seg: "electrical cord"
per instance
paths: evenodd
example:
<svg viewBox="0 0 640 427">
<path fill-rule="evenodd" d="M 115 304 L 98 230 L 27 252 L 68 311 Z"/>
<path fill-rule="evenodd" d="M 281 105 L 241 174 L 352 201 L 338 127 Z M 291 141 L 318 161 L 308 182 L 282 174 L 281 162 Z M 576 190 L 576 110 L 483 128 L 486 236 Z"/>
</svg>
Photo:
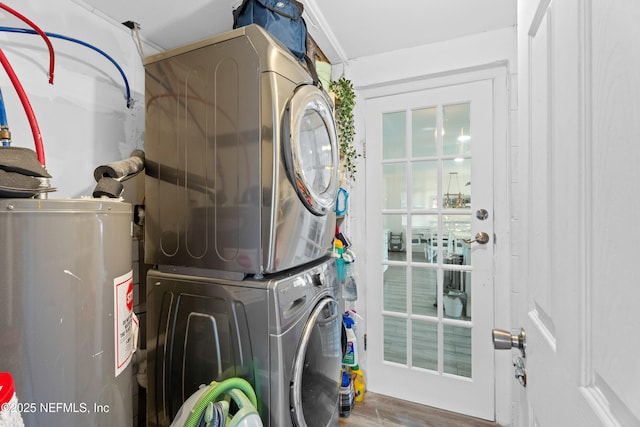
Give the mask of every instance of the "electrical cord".
<svg viewBox="0 0 640 427">
<path fill-rule="evenodd" d="M 144 57 L 143 49 L 139 32 L 140 27 L 137 23 L 134 27 L 134 31 L 136 36 L 137 44 L 140 56 L 143 61 Z"/>
</svg>

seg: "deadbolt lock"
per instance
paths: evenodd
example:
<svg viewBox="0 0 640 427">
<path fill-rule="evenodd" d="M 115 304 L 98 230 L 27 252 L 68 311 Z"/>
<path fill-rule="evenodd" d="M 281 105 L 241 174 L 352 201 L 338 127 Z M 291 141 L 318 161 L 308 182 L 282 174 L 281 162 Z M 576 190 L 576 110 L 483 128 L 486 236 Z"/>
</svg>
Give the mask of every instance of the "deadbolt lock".
<svg viewBox="0 0 640 427">
<path fill-rule="evenodd" d="M 476 218 L 480 220 L 486 220 L 489 216 L 489 214 L 487 210 L 485 209 L 478 209 L 476 212 Z"/>
</svg>

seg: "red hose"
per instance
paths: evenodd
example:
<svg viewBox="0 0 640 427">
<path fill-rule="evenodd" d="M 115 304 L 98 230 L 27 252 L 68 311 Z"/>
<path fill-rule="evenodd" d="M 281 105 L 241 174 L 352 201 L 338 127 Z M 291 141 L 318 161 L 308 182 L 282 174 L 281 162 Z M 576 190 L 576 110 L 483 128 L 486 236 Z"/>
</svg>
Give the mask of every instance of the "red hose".
<svg viewBox="0 0 640 427">
<path fill-rule="evenodd" d="M 12 83 L 20 99 L 28 119 L 34 139 L 37 158 L 41 165 L 45 166 L 45 159 L 41 133 L 35 115 L 25 92 L 16 74 L 1 48 L 0 51 L 0 60 Z"/>
<path fill-rule="evenodd" d="M 53 47 L 49 38 L 37 25 L 27 18 L 18 12 L 3 3 L 0 2 L 0 8 L 4 9 L 23 21 L 34 29 L 44 40 L 47 45 L 49 52 L 50 61 L 49 62 L 49 83 L 53 85 L 54 75 L 55 57 Z"/>
</svg>

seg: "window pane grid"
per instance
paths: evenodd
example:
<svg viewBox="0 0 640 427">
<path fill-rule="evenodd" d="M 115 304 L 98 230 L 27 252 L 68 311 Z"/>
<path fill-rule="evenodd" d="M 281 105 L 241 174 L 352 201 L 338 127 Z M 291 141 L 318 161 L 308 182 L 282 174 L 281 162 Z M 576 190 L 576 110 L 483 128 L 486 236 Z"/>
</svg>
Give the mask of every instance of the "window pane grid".
<svg viewBox="0 0 640 427">
<path fill-rule="evenodd" d="M 383 294 L 384 360 L 412 367 L 468 377 L 471 377 L 471 312 L 470 308 L 471 274 L 470 252 L 466 251 L 463 242 L 470 229 L 470 203 L 471 197 L 469 104 L 441 105 L 385 114 L 383 121 L 383 225 L 385 238 Z"/>
</svg>

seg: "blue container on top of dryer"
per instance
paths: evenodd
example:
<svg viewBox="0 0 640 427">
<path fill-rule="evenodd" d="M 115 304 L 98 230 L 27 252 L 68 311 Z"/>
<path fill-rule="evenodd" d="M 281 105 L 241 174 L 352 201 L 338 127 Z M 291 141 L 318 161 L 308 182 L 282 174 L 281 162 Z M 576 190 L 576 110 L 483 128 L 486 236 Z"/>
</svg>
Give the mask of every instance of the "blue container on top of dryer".
<svg viewBox="0 0 640 427">
<path fill-rule="evenodd" d="M 235 278 L 279 272 L 317 260 L 330 252 L 335 228 L 334 206 L 338 188 L 338 146 L 331 101 L 323 90 L 315 86 L 308 72 L 288 50 L 257 25 L 250 25 L 145 59 L 146 118 L 145 145 L 146 164 L 145 262 L 192 274 L 191 269 L 207 269 L 207 275 Z"/>
</svg>

